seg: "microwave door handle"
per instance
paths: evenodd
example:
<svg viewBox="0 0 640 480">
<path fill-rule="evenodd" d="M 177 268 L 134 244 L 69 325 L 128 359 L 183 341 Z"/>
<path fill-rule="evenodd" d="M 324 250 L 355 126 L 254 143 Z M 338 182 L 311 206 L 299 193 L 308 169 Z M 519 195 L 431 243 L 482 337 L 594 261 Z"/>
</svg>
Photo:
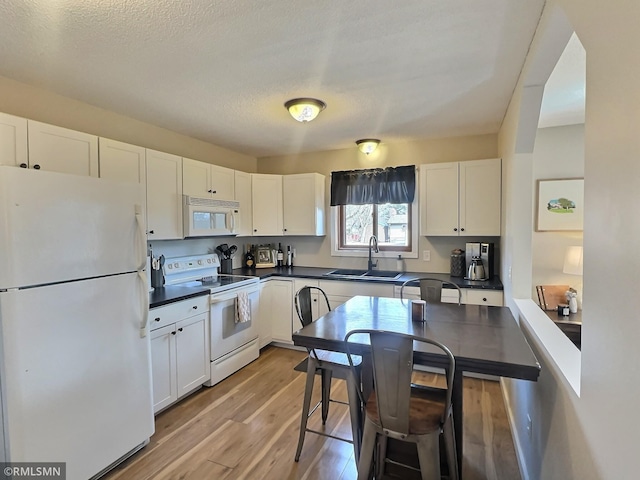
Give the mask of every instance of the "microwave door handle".
<svg viewBox="0 0 640 480">
<path fill-rule="evenodd" d="M 230 222 L 228 222 L 230 232 L 234 232 L 235 230 L 235 218 L 233 213 L 232 211 L 227 214 L 229 219 L 230 219 Z"/>
</svg>

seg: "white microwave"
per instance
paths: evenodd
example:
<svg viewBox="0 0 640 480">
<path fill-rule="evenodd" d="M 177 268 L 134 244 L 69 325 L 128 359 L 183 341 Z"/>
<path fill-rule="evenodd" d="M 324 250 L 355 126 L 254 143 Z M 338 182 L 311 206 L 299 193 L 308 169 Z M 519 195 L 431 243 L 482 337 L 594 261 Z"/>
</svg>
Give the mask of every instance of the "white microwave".
<svg viewBox="0 0 640 480">
<path fill-rule="evenodd" d="M 184 233 L 185 237 L 229 236 L 230 235 L 236 235 L 240 220 L 240 202 L 234 201 L 201 198 L 183 195 L 183 210 Z"/>
</svg>

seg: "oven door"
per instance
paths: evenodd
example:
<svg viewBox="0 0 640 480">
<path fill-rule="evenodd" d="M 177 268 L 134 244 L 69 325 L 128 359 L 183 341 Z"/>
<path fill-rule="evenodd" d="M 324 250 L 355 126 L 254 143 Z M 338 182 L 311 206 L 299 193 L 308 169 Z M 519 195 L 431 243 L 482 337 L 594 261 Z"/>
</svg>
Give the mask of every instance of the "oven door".
<svg viewBox="0 0 640 480">
<path fill-rule="evenodd" d="M 259 284 L 229 290 L 218 294 L 212 294 L 210 298 L 210 324 L 211 346 L 211 360 L 213 361 L 233 351 L 258 337 L 257 323 L 258 319 L 259 291 Z M 242 323 L 236 323 L 236 301 L 240 290 L 248 293 L 251 306 L 250 320 Z"/>
</svg>

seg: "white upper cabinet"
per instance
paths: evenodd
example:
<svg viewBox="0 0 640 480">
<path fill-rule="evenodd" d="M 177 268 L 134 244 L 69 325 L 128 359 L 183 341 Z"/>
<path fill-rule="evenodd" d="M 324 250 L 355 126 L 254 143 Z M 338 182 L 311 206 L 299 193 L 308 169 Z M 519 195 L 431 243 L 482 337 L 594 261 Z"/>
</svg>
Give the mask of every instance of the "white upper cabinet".
<svg viewBox="0 0 640 480">
<path fill-rule="evenodd" d="M 98 137 L 93 135 L 43 123 L 28 120 L 28 146 L 29 168 L 79 175 L 98 177 Z"/>
<path fill-rule="evenodd" d="M 500 236 L 501 210 L 501 159 L 495 159 L 420 165 L 420 219 L 421 235 L 430 236 Z"/>
<path fill-rule="evenodd" d="M 28 167 L 27 142 L 27 120 L 23 118 L 11 115 L 0 113 L 0 165 L 19 166 Z"/>
<path fill-rule="evenodd" d="M 258 236 L 279 236 L 283 234 L 283 182 L 282 175 L 262 174 L 251 174 L 252 188 L 253 235 Z"/>
<path fill-rule="evenodd" d="M 234 175 L 235 191 L 235 200 L 240 202 L 240 223 L 238 227 L 237 234 L 239 236 L 252 236 L 253 222 L 252 207 L 251 174 L 239 171 L 235 171 Z"/>
<path fill-rule="evenodd" d="M 100 178 L 104 178 L 141 184 L 146 187 L 146 149 L 142 147 L 104 138 L 99 138 L 100 174 Z"/>
<path fill-rule="evenodd" d="M 147 214 L 148 236 L 149 240 L 183 239 L 182 207 L 182 157 L 157 151 L 146 149 L 147 175 Z"/>
<path fill-rule="evenodd" d="M 325 235 L 325 176 L 315 173 L 283 175 L 283 235 L 313 235 L 318 236 Z"/>
<path fill-rule="evenodd" d="M 183 194 L 196 197 L 205 198 L 213 198 L 225 200 L 232 200 L 235 198 L 234 191 L 234 170 L 186 158 L 183 158 Z"/>
</svg>

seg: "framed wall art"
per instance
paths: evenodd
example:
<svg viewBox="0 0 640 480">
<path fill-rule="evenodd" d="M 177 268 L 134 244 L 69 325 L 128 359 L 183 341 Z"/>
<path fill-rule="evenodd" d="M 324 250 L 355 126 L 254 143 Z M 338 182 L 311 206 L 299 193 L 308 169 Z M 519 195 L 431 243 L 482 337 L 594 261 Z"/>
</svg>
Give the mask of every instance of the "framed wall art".
<svg viewBox="0 0 640 480">
<path fill-rule="evenodd" d="M 537 220 L 536 231 L 583 231 L 584 199 L 584 179 L 580 178 L 572 179 L 560 179 L 538 180 L 537 191 L 538 196 L 537 205 Z"/>
</svg>

